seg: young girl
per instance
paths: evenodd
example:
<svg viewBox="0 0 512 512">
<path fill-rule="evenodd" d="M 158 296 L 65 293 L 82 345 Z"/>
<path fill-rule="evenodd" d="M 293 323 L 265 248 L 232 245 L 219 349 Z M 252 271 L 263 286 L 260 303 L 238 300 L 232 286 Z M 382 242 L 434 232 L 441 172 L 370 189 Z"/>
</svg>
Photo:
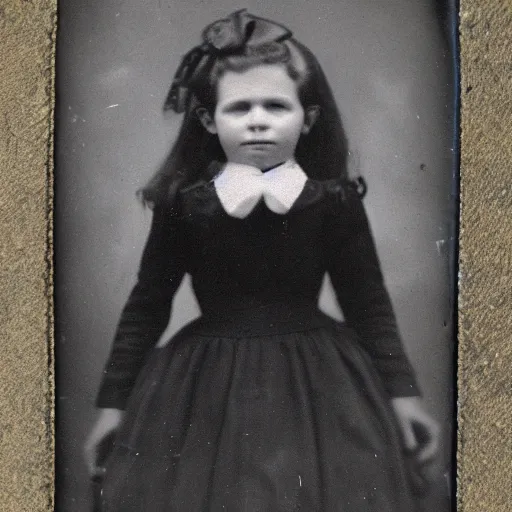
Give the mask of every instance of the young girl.
<svg viewBox="0 0 512 512">
<path fill-rule="evenodd" d="M 361 198 L 365 191 L 364 183 L 347 178 L 345 136 L 332 92 L 315 57 L 283 26 L 241 10 L 206 27 L 201 45 L 187 53 L 174 79 L 165 107 L 184 114 L 182 129 L 166 162 L 141 193 L 143 201 L 153 208 L 152 225 L 134 288 L 122 314 L 96 403 L 102 410 L 85 447 L 91 474 L 102 474 L 102 502 L 105 512 L 279 511 L 408 512 L 415 510 L 416 495 L 437 451 L 439 429 L 423 407 L 413 372 L 402 347 Z M 185 273 L 190 273 L 202 314 L 160 348 L 153 348 L 169 322 L 173 297 Z M 328 272 L 346 321 L 341 324 L 319 311 L 317 303 L 324 272 Z M 115 442 L 104 468 L 98 468 L 97 455 L 100 445 L 115 432 Z"/>
</svg>

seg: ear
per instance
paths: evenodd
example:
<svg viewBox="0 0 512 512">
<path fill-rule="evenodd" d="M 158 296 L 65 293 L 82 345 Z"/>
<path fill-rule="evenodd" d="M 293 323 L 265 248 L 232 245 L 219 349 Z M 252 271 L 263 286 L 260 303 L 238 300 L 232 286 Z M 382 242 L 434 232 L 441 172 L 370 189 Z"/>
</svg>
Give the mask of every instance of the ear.
<svg viewBox="0 0 512 512">
<path fill-rule="evenodd" d="M 301 130 L 302 134 L 308 134 L 318 118 L 320 114 L 320 109 L 319 105 L 311 105 L 305 109 L 304 124 Z"/>
<path fill-rule="evenodd" d="M 208 132 L 212 134 L 216 134 L 217 132 L 216 126 L 214 121 L 211 115 L 206 108 L 202 107 L 196 108 L 196 113 L 201 123 Z"/>
</svg>

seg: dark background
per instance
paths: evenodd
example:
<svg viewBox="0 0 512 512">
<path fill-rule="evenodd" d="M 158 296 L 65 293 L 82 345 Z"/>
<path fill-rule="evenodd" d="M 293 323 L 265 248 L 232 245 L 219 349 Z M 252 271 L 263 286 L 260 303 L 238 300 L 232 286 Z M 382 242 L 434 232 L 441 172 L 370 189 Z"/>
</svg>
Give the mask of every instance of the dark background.
<svg viewBox="0 0 512 512">
<path fill-rule="evenodd" d="M 82 459 L 82 446 L 95 418 L 94 399 L 121 308 L 133 283 L 151 217 L 135 199 L 135 191 L 149 179 L 170 146 L 179 126 L 180 116 L 163 117 L 161 106 L 181 56 L 199 41 L 200 30 L 208 23 L 244 6 L 252 13 L 279 21 L 291 28 L 297 38 L 311 48 L 323 66 L 337 98 L 350 143 L 352 172 L 364 174 L 369 186 L 366 205 L 406 348 L 418 373 L 427 406 L 444 426 L 443 464 L 448 468 L 452 455 L 453 371 L 453 308 L 452 237 L 456 210 L 453 198 L 456 157 L 454 79 L 448 4 L 435 0 L 305 0 L 276 3 L 248 0 L 242 5 L 232 0 L 203 1 L 125 0 L 60 1 L 57 57 L 56 207 L 57 502 L 59 511 L 85 512 L 90 510 L 88 479 Z M 176 298 L 173 320 L 163 340 L 199 313 L 186 279 Z M 334 315 L 339 315 L 328 282 L 321 295 L 321 307 Z"/>
</svg>

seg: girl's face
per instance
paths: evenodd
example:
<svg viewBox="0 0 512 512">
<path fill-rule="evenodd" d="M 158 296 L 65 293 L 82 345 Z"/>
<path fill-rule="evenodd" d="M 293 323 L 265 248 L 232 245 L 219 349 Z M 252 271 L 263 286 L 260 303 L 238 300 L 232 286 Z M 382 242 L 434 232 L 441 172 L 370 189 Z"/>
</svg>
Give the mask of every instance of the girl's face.
<svg viewBox="0 0 512 512">
<path fill-rule="evenodd" d="M 263 169 L 271 167 L 294 157 L 299 135 L 308 133 L 318 114 L 318 107 L 311 107 L 305 111 L 299 99 L 297 85 L 289 76 L 284 65 L 260 65 L 243 72 L 228 71 L 219 79 L 217 91 L 217 103 L 212 119 L 204 109 L 199 109 L 198 114 L 205 128 L 211 133 L 217 134 L 228 161 L 254 166 Z"/>
</svg>

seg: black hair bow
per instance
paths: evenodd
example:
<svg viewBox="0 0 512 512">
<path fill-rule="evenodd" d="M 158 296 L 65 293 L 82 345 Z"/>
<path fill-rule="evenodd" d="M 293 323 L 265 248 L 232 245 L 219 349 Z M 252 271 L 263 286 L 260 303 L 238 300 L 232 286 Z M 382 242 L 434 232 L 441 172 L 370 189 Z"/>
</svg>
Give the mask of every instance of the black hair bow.
<svg viewBox="0 0 512 512">
<path fill-rule="evenodd" d="M 187 108 L 190 101 L 190 84 L 199 76 L 205 76 L 211 69 L 217 57 L 244 52 L 245 47 L 256 46 L 271 42 L 279 42 L 289 38 L 293 35 L 286 27 L 272 21 L 249 14 L 245 8 L 234 12 L 224 19 L 218 20 L 207 26 L 202 33 L 203 43 L 195 47 L 184 56 L 176 72 L 164 105 L 164 111 L 173 110 L 177 113 L 183 113 Z"/>
</svg>

